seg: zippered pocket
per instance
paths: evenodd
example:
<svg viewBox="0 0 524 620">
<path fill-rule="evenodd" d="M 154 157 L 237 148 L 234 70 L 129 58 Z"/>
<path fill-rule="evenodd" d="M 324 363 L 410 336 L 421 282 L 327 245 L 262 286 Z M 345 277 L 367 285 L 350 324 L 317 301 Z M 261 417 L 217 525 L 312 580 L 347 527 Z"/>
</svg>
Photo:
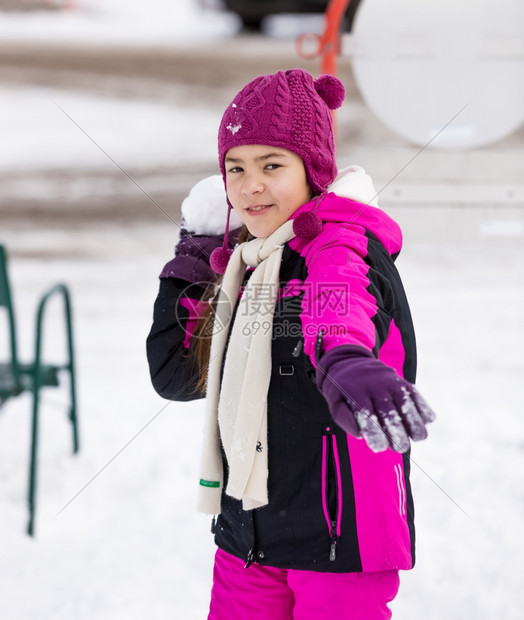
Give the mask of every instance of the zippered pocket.
<svg viewBox="0 0 524 620">
<path fill-rule="evenodd" d="M 335 561 L 337 545 L 341 534 L 342 504 L 342 491 L 340 462 L 336 437 L 330 426 L 325 426 L 324 433 L 322 439 L 322 505 L 324 516 L 328 529 L 330 540 L 330 548 L 329 561 Z"/>
</svg>

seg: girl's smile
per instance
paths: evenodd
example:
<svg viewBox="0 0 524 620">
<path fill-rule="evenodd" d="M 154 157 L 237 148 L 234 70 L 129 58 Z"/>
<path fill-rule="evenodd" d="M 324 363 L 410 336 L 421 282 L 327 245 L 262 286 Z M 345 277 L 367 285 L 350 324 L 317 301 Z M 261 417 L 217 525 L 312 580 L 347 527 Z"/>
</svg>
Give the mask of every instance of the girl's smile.
<svg viewBox="0 0 524 620">
<path fill-rule="evenodd" d="M 272 205 L 255 205 L 253 206 L 247 207 L 246 210 L 249 214 L 254 216 L 261 213 L 264 210 L 270 209 Z"/>
<path fill-rule="evenodd" d="M 311 191 L 307 182 L 305 169 L 302 159 L 293 152 L 281 148 L 259 145 L 242 145 L 229 150 L 225 157 L 227 194 L 230 201 L 251 234 L 257 237 L 267 237 L 279 227 L 303 204 L 311 199 Z"/>
</svg>

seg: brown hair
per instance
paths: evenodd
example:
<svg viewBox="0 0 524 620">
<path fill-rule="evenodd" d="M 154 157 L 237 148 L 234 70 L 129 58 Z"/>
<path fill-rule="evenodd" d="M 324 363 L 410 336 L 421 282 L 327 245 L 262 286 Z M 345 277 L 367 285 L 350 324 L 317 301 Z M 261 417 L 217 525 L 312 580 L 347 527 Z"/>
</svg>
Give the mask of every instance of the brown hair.
<svg viewBox="0 0 524 620">
<path fill-rule="evenodd" d="M 191 349 L 193 358 L 196 360 L 198 370 L 197 389 L 201 395 L 205 395 L 207 384 L 207 369 L 209 362 L 212 336 L 214 328 L 214 323 L 218 296 L 217 291 L 221 284 L 222 276 L 214 284 L 207 289 L 202 299 L 204 301 L 208 301 L 195 330 Z M 246 226 L 243 226 L 238 237 L 238 244 L 243 243 L 249 239 L 250 234 Z"/>
</svg>

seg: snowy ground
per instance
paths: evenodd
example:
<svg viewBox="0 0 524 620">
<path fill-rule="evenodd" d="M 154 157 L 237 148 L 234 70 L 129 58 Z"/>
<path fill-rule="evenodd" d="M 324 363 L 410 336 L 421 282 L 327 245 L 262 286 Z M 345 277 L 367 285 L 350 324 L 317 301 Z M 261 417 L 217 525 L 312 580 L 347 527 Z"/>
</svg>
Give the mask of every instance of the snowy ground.
<svg viewBox="0 0 524 620">
<path fill-rule="evenodd" d="M 66 395 L 54 389 L 45 394 L 41 423 L 37 533 L 34 541 L 24 535 L 30 402 L 26 395 L 0 409 L 0 572 L 2 583 L 0 617 L 10 620 L 56 619 L 107 620 L 158 618 L 205 619 L 210 585 L 213 549 L 208 520 L 194 511 L 202 403 L 166 403 L 150 387 L 144 349 L 160 267 L 170 257 L 177 228 L 123 174 L 123 185 L 100 188 L 96 175 L 115 166 L 53 104 L 59 101 L 124 169 L 165 170 L 168 162 L 188 170 L 199 154 L 211 163 L 217 111 L 181 96 L 180 110 L 188 124 L 169 117 L 169 106 L 146 101 L 83 97 L 69 89 L 10 83 L 1 86 L 3 151 L 0 155 L 0 176 L 10 182 L 10 194 L 34 199 L 42 210 L 13 212 L 6 203 L 1 206 L 0 242 L 8 246 L 23 357 L 31 358 L 35 307 L 42 291 L 57 280 L 67 281 L 73 296 L 77 350 L 81 452 L 77 457 L 70 456 L 71 431 L 62 408 Z M 398 262 L 410 298 L 419 341 L 419 387 L 439 414 L 428 441 L 413 448 L 413 483 L 417 510 L 418 562 L 415 571 L 404 574 L 394 616 L 400 620 L 517 620 L 524 604 L 524 553 L 522 472 L 524 459 L 523 374 L 524 261 L 522 208 L 509 200 L 484 209 L 429 204 L 403 209 L 392 201 L 390 211 L 405 229 L 405 249 Z M 85 37 L 84 41 L 111 39 L 123 2 L 85 2 L 105 15 L 92 27 L 94 9 L 88 16 L 66 15 L 69 25 L 50 27 L 52 16 L 0 15 L 0 33 L 18 39 Z M 178 27 L 171 31 L 167 18 L 159 32 L 135 8 L 125 16 L 140 45 L 157 35 L 166 46 L 172 32 L 203 35 L 205 42 L 233 35 L 236 22 L 226 17 L 200 20 L 206 28 L 195 27 L 196 3 L 178 2 Z M 472 154 L 466 162 L 500 162 L 503 156 L 523 149 L 515 137 L 502 148 Z M 105 217 L 80 212 L 97 191 L 113 198 L 115 208 Z M 57 187 L 48 170 L 68 167 L 85 172 L 78 184 Z M 515 169 L 496 172 L 493 165 L 484 174 L 486 183 L 502 186 L 520 181 Z M 135 193 L 148 216 L 114 216 Z M 201 106 L 201 128 L 195 141 L 185 133 Z M 157 201 L 163 181 L 153 177 L 147 189 Z M 392 168 L 403 166 L 406 152 L 392 149 Z M 373 163 L 372 148 L 357 143 L 356 151 Z M 50 328 L 56 335 L 58 307 L 53 305 Z M 458 154 L 451 154 L 441 168 L 461 162 Z M 46 344 L 51 356 L 60 348 L 54 339 Z M 156 0 L 159 10 L 168 11 L 174 3 Z M 385 154 L 375 153 L 386 176 Z M 149 140 L 151 133 L 160 136 L 164 127 L 168 139 Z M 439 183 L 435 170 L 429 181 Z M 85 182 L 94 173 L 92 187 Z"/>
<path fill-rule="evenodd" d="M 24 397 L 7 405 L 1 413 L 1 566 L 4 591 L 0 604 L 2 618 L 205 618 L 213 548 L 207 520 L 193 511 L 202 404 L 167 403 L 156 397 L 149 386 L 143 342 L 148 331 L 158 269 L 169 254 L 174 228 L 170 223 L 102 229 L 23 231 L 2 230 L 15 254 L 11 266 L 24 351 L 31 350 L 33 313 L 39 292 L 60 277 L 70 284 L 74 301 L 80 398 L 81 455 L 69 457 L 70 432 L 60 406 L 65 396 L 49 391 L 42 413 L 37 539 L 24 537 L 29 400 Z M 520 353 L 524 335 L 521 319 L 524 307 L 523 258 L 520 244 L 494 241 L 462 247 L 440 243 L 420 245 L 409 240 L 400 264 L 418 328 L 420 352 L 419 385 L 440 415 L 427 442 L 413 448 L 413 481 L 417 503 L 419 565 L 413 573 L 404 575 L 402 590 L 395 607 L 398 619 L 518 619 L 522 601 L 522 507 L 521 475 L 524 449 L 523 397 L 518 384 L 524 370 Z M 71 234 L 75 237 L 75 252 L 71 252 Z"/>
</svg>

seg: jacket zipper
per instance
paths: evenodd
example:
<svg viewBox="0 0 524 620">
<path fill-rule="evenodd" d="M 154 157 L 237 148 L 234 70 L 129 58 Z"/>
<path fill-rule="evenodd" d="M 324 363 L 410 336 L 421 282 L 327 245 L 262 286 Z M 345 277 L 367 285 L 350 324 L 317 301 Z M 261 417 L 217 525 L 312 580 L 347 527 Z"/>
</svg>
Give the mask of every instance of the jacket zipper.
<svg viewBox="0 0 524 620">
<path fill-rule="evenodd" d="M 317 367 L 319 364 L 322 352 L 322 346 L 323 342 L 324 330 L 320 329 L 317 334 L 317 336 L 315 344 L 315 360 Z"/>
<path fill-rule="evenodd" d="M 331 543 L 329 557 L 329 561 L 336 561 L 336 547 L 338 540 L 338 535 L 336 529 L 336 522 L 331 520 L 331 528 L 330 535 Z"/>
<path fill-rule="evenodd" d="M 322 439 L 323 443 L 322 452 L 322 502 L 324 515 L 328 528 L 330 540 L 330 547 L 329 560 L 335 562 L 336 558 L 337 545 L 341 535 L 342 495 L 340 465 L 336 436 L 331 433 L 331 427 L 326 427 L 326 433 Z M 333 505 L 330 505 L 329 497 L 330 485 L 329 465 L 332 465 L 335 475 L 334 477 L 336 485 L 334 491 L 334 500 Z"/>
<path fill-rule="evenodd" d="M 248 552 L 246 559 L 246 562 L 244 566 L 245 569 L 249 568 L 255 559 L 255 554 L 253 549 L 250 549 Z"/>
</svg>

